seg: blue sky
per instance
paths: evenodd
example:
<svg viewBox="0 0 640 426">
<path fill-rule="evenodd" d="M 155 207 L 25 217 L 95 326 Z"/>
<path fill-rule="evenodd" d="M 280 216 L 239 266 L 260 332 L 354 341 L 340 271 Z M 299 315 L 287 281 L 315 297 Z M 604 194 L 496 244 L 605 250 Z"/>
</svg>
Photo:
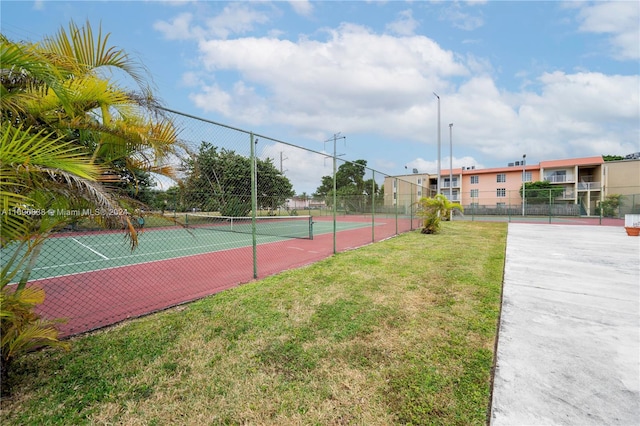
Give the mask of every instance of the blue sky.
<svg viewBox="0 0 640 426">
<path fill-rule="evenodd" d="M 453 166 L 498 167 L 519 159 L 526 153 L 528 162 L 606 154 L 626 155 L 640 150 L 640 4 L 634 1 L 612 2 L 535 2 L 473 1 L 469 2 L 373 1 L 274 2 L 110 1 L 1 1 L 1 33 L 13 40 L 38 41 L 74 20 L 81 25 L 87 20 L 111 34 L 110 42 L 128 51 L 148 67 L 157 88 L 157 93 L 167 107 L 262 134 L 319 151 L 325 149 L 324 141 L 337 131 L 348 137 L 341 149 L 347 160 L 366 159 L 371 167 L 390 174 L 404 174 L 406 166 L 435 174 L 437 161 L 437 94 L 441 96 L 442 168 L 449 168 L 449 123 L 453 123 Z"/>
</svg>

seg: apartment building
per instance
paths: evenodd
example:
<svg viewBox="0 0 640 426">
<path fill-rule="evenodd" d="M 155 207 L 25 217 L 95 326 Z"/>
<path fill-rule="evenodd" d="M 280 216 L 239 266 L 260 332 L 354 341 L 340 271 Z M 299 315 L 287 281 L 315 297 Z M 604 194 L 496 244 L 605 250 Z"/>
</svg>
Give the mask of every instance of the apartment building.
<svg viewBox="0 0 640 426">
<path fill-rule="evenodd" d="M 556 203 L 574 204 L 579 206 L 581 215 L 597 215 L 596 210 L 598 203 L 603 197 L 603 167 L 604 161 L 601 156 L 561 160 L 544 161 L 539 164 L 542 180 L 549 182 L 553 185 L 562 188 L 562 194 L 553 201 Z"/>
<path fill-rule="evenodd" d="M 413 173 L 391 177 L 386 177 L 384 183 L 384 202 L 385 206 L 397 206 L 400 212 L 405 213 L 411 211 L 411 207 L 422 197 L 433 197 L 436 193 L 436 186 L 437 176 L 433 176 L 425 173 L 420 173 L 414 169 Z"/>
<path fill-rule="evenodd" d="M 463 206 L 496 208 L 501 209 L 520 205 L 522 201 L 519 190 L 523 182 L 531 182 L 539 180 L 539 169 L 532 165 L 528 166 L 519 161 L 509 164 L 505 167 L 482 169 L 465 169 L 462 174 L 463 185 L 461 202 Z"/>
<path fill-rule="evenodd" d="M 605 163 L 601 156 L 590 157 L 559 160 L 543 161 L 538 164 L 527 164 L 523 161 L 510 162 L 504 167 L 481 169 L 466 167 L 441 171 L 440 192 L 455 202 L 459 202 L 467 209 L 477 209 L 480 213 L 484 210 L 502 213 L 519 211 L 525 206 L 528 214 L 536 214 L 536 204 L 548 212 L 550 203 L 555 209 L 554 214 L 597 215 L 598 202 L 611 193 L 628 194 L 640 194 L 640 159 L 625 160 Z M 436 194 L 437 175 L 431 174 L 415 173 L 385 178 L 385 205 L 405 208 L 413 204 L 423 196 L 432 196 Z M 531 200 L 527 204 L 527 194 L 521 195 L 520 190 L 523 182 L 535 182 L 547 181 L 556 189 L 553 193 L 554 197 L 551 203 Z"/>
</svg>

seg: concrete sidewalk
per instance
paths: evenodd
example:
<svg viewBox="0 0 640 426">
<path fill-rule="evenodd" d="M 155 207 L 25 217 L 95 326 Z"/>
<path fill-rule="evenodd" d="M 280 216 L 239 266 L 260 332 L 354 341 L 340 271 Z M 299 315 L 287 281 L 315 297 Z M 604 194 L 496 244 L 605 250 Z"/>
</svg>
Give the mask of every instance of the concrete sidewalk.
<svg viewBox="0 0 640 426">
<path fill-rule="evenodd" d="M 622 227 L 520 224 L 510 224 L 508 233 L 502 314 L 501 318 L 490 422 L 493 426 L 512 425 L 640 425 L 640 237 L 628 237 Z"/>
</svg>

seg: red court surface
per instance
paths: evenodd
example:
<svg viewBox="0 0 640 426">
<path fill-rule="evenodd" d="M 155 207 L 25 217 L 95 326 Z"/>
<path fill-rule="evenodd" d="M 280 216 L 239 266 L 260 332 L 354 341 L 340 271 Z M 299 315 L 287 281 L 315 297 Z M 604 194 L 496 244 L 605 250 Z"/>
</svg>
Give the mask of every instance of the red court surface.
<svg viewBox="0 0 640 426">
<path fill-rule="evenodd" d="M 66 322 L 59 326 L 61 336 L 66 337 L 86 332 L 212 295 L 253 280 L 253 251 L 251 246 L 173 259 L 163 260 L 37 280 L 30 284 L 45 288 L 46 300 L 37 310 L 45 318 L 65 318 Z M 322 234 L 310 239 L 291 239 L 257 246 L 257 274 L 260 278 L 313 263 L 333 255 L 333 234 Z M 388 238 L 411 229 L 411 220 L 399 219 L 397 225 L 395 217 L 390 218 L 376 218 L 373 230 L 371 226 L 338 232 L 336 236 L 336 252 L 344 251 Z M 340 217 L 340 222 L 371 220 L 371 216 Z M 317 221 L 331 221 L 332 217 L 318 217 Z M 414 229 L 418 222 L 414 220 Z"/>
</svg>

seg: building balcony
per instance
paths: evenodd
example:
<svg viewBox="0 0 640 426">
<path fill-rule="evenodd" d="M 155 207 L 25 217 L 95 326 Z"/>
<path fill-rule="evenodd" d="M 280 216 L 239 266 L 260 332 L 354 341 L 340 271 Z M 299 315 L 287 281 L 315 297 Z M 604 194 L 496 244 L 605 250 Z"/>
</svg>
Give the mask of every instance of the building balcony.
<svg viewBox="0 0 640 426">
<path fill-rule="evenodd" d="M 593 190 L 600 191 L 601 189 L 601 183 L 599 182 L 579 182 L 578 185 L 578 190 L 581 191 L 589 191 Z"/>
<path fill-rule="evenodd" d="M 568 183 L 573 183 L 575 182 L 573 176 L 559 175 L 549 175 L 544 177 L 544 180 L 551 183 L 561 183 L 559 184 Z"/>
<path fill-rule="evenodd" d="M 575 200 L 575 192 L 573 191 L 569 191 L 565 190 L 560 196 L 556 197 L 557 200 Z"/>
</svg>

